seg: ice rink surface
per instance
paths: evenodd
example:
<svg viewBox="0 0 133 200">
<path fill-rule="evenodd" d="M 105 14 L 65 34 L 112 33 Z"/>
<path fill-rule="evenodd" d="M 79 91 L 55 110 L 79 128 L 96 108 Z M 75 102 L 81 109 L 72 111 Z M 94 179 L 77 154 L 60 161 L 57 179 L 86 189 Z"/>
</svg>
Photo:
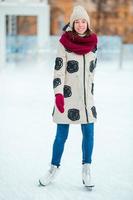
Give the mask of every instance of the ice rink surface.
<svg viewBox="0 0 133 200">
<path fill-rule="evenodd" d="M 95 186 L 94 190 L 90 192 L 83 187 L 81 179 L 81 162 L 82 158 L 81 151 L 81 132 L 80 125 L 71 125 L 69 134 L 62 160 L 60 173 L 55 181 L 50 185 L 46 187 L 38 187 L 38 179 L 48 170 L 51 158 L 52 148 L 52 144 L 55 136 L 56 126 L 52 121 L 52 113 L 54 100 L 54 96 L 52 86 L 54 62 L 53 57 L 48 56 L 44 60 L 33 62 L 12 63 L 1 69 L 0 74 L 0 200 L 75 200 L 127 200 L 133 200 L 133 88 L 133 62 L 129 63 L 125 62 L 122 70 L 119 70 L 116 63 L 109 61 L 98 63 L 95 78 L 95 102 L 98 114 L 98 119 L 95 125 L 95 142 L 93 154 L 93 160 L 92 169 Z"/>
</svg>

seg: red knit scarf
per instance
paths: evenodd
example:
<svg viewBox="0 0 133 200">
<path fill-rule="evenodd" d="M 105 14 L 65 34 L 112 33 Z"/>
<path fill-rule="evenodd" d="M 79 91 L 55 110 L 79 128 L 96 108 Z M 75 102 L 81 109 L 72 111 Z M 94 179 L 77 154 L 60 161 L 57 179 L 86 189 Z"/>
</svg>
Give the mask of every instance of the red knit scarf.
<svg viewBox="0 0 133 200">
<path fill-rule="evenodd" d="M 96 47 L 97 43 L 97 37 L 95 33 L 94 35 L 94 33 L 88 36 L 82 37 L 76 34 L 74 36 L 73 33 L 71 31 L 67 31 L 69 32 L 65 32 L 61 37 L 60 40 L 59 40 L 66 49 L 75 53 L 79 55 L 83 55 L 90 52 L 91 51 Z"/>
</svg>

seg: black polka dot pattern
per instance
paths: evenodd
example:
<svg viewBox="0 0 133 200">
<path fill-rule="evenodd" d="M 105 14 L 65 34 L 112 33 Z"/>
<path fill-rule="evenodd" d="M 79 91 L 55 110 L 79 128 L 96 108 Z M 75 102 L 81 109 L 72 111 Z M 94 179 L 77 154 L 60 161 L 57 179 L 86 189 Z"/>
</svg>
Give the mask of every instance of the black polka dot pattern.
<svg viewBox="0 0 133 200">
<path fill-rule="evenodd" d="M 93 96 L 94 93 L 94 83 L 92 83 L 91 92 Z"/>
<path fill-rule="evenodd" d="M 92 73 L 96 66 L 97 60 L 96 58 L 94 61 L 93 59 L 90 63 L 89 69 L 91 73 Z"/>
<path fill-rule="evenodd" d="M 71 96 L 72 95 L 72 91 L 70 86 L 66 85 L 64 85 L 64 97 L 66 98 Z"/>
<path fill-rule="evenodd" d="M 91 109 L 92 113 L 95 118 L 97 118 L 97 114 L 95 106 L 94 105 Z"/>
<path fill-rule="evenodd" d="M 79 120 L 80 118 L 80 113 L 78 109 L 76 109 L 72 108 L 74 109 L 69 109 L 68 112 L 68 118 L 73 121 Z"/>
<path fill-rule="evenodd" d="M 79 69 L 78 62 L 74 60 L 71 60 L 67 62 L 67 70 L 69 73 L 73 73 L 78 71 Z"/>
<path fill-rule="evenodd" d="M 61 79 L 59 78 L 55 78 L 53 81 L 53 88 L 55 88 L 59 85 L 61 85 Z"/>
<path fill-rule="evenodd" d="M 63 59 L 61 57 L 57 57 L 55 61 L 55 70 L 57 70 L 61 69 L 61 68 L 63 65 Z"/>
</svg>

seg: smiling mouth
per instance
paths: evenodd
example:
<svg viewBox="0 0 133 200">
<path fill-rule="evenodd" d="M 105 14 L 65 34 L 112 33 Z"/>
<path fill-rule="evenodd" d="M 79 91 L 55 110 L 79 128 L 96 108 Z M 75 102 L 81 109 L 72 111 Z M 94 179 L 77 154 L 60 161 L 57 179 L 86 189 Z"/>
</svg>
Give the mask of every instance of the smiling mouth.
<svg viewBox="0 0 133 200">
<path fill-rule="evenodd" d="M 80 32 L 84 32 L 84 30 L 77 30 Z"/>
<path fill-rule="evenodd" d="M 81 28 L 83 29 L 79 28 L 78 30 L 83 31 L 85 29 Z"/>
</svg>

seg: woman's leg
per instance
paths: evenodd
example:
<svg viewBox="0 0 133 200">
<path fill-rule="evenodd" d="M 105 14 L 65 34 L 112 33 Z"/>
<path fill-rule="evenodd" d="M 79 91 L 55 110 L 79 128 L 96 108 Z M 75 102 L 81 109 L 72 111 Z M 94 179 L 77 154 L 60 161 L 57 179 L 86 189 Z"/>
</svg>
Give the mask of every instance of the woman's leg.
<svg viewBox="0 0 133 200">
<path fill-rule="evenodd" d="M 69 124 L 57 124 L 57 130 L 56 135 L 53 146 L 52 160 L 51 163 L 53 165 L 60 166 L 60 163 L 62 155 L 64 150 L 64 146 L 67 138 L 68 136 L 69 128 Z"/>
<path fill-rule="evenodd" d="M 92 158 L 92 154 L 94 142 L 94 123 L 90 123 L 86 124 L 81 124 L 82 133 L 83 137 L 82 142 L 82 164 L 89 163 L 93 162 L 92 161 L 91 156 Z"/>
</svg>

